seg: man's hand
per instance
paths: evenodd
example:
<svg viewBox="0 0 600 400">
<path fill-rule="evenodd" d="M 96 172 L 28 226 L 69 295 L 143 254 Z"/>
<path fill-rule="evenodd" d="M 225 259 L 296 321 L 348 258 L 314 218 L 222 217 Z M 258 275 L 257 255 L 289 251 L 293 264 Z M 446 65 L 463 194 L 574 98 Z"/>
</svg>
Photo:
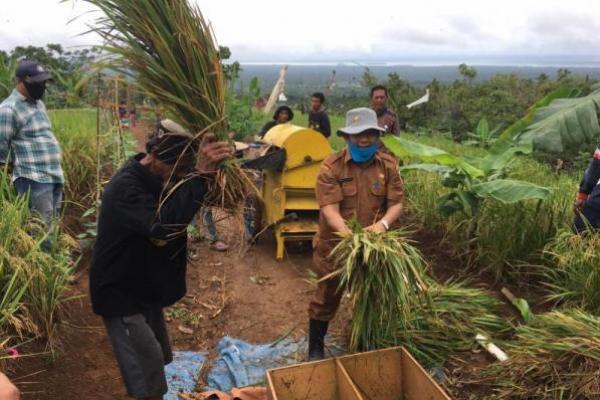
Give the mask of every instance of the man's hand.
<svg viewBox="0 0 600 400">
<path fill-rule="evenodd" d="M 199 147 L 197 160 L 195 168 L 198 173 L 203 174 L 210 174 L 216 172 L 220 163 L 227 158 L 231 157 L 233 153 L 231 145 L 225 141 L 217 141 L 216 136 L 212 133 L 207 133 L 202 136 L 202 141 Z"/>
<path fill-rule="evenodd" d="M 573 210 L 575 214 L 579 214 L 582 211 L 585 204 L 589 196 L 585 193 L 579 192 L 576 197 L 576 199 L 573 206 Z"/>
<path fill-rule="evenodd" d="M 379 221 L 365 228 L 365 231 L 377 233 L 381 233 L 386 232 L 385 226 Z"/>
<path fill-rule="evenodd" d="M 5 375 L 0 372 L 0 399 L 5 400 L 20 400 L 20 392 L 10 381 Z"/>
</svg>

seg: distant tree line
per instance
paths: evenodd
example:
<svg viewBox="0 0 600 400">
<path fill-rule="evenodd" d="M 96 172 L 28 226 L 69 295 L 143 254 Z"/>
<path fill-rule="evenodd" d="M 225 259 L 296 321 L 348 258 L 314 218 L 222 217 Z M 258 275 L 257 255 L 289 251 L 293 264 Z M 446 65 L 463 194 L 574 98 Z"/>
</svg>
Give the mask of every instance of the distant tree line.
<svg viewBox="0 0 600 400">
<path fill-rule="evenodd" d="M 396 73 L 389 73 L 386 79 L 379 79 L 366 67 L 360 83 L 365 90 L 353 92 L 329 93 L 327 101 L 329 111 L 335 113 L 343 113 L 352 107 L 369 105 L 368 88 L 378 84 L 384 84 L 389 89 L 389 106 L 398 114 L 404 129 L 414 131 L 451 132 L 455 140 L 461 140 L 466 137 L 466 132 L 474 132 L 481 119 L 485 117 L 491 128 L 504 128 L 523 116 L 529 107 L 538 100 L 562 85 L 579 91 L 581 96 L 589 94 L 592 87 L 597 81 L 586 76 L 579 76 L 564 68 L 558 69 L 555 78 L 543 73 L 534 79 L 524 78 L 516 74 L 497 74 L 487 81 L 474 81 L 478 73 L 477 69 L 462 63 L 457 69 L 461 78 L 449 83 L 442 83 L 435 78 L 426 85 L 414 85 Z M 425 95 L 426 88 L 430 90 L 430 101 L 408 110 L 406 105 Z M 305 105 L 309 100 L 310 92 L 302 96 L 288 96 L 292 104 Z"/>
</svg>

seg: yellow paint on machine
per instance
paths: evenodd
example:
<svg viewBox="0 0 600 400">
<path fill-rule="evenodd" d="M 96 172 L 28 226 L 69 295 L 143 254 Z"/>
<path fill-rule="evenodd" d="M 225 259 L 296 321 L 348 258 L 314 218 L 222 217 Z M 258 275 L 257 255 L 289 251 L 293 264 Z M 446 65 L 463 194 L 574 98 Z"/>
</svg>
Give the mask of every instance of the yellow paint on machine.
<svg viewBox="0 0 600 400">
<path fill-rule="evenodd" d="M 265 171 L 261 195 L 264 208 L 262 224 L 267 225 L 274 224 L 274 229 L 277 242 L 277 260 L 283 259 L 285 241 L 294 240 L 311 240 L 317 230 L 319 206 L 316 200 L 315 189 L 317 176 L 322 162 L 332 153 L 332 149 L 327 139 L 320 133 L 311 129 L 288 124 L 280 124 L 269 130 L 263 140 L 286 151 L 286 161 L 282 171 Z M 291 213 L 298 214 L 298 220 L 292 221 L 282 219 Z"/>
</svg>

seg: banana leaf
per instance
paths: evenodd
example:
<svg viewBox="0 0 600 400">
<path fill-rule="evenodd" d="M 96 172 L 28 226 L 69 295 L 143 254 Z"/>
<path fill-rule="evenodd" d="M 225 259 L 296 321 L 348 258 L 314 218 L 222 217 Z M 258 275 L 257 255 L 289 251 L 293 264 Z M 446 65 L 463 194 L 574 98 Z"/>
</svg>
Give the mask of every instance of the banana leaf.
<svg viewBox="0 0 600 400">
<path fill-rule="evenodd" d="M 534 123 L 517 136 L 520 143 L 532 143 L 534 150 L 552 153 L 558 153 L 578 151 L 584 143 L 596 144 L 600 136 L 600 125 L 598 121 L 598 113 L 600 105 L 600 90 L 594 92 L 587 96 L 574 99 L 556 99 L 548 106 L 539 109 L 535 114 Z"/>
<path fill-rule="evenodd" d="M 427 164 L 437 164 L 460 169 L 466 172 L 470 176 L 475 178 L 484 176 L 484 172 L 480 169 L 468 163 L 462 159 L 435 147 L 429 146 L 419 143 L 407 140 L 403 138 L 391 135 L 387 135 L 381 139 L 386 147 L 398 157 L 403 158 L 415 158 Z"/>
<path fill-rule="evenodd" d="M 491 181 L 475 184 L 470 188 L 478 197 L 485 198 L 492 198 L 506 204 L 516 203 L 523 200 L 536 199 L 545 200 L 552 191 L 548 188 L 524 181 L 508 179 L 497 179 Z"/>
<path fill-rule="evenodd" d="M 559 87 L 551 92 L 535 103 L 528 109 L 526 115 L 512 124 L 501 133 L 499 137 L 500 140 L 509 140 L 515 137 L 534 122 L 534 117 L 537 110 L 550 104 L 553 100 L 561 98 L 574 98 L 580 95 L 580 91 L 578 89 L 566 87 Z"/>
</svg>

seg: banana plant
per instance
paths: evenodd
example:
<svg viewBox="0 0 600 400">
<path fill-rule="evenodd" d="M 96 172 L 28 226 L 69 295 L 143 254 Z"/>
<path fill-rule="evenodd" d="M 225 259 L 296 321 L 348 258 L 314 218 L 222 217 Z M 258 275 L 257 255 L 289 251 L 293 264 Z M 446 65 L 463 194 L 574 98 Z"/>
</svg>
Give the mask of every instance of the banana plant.
<svg viewBox="0 0 600 400">
<path fill-rule="evenodd" d="M 84 73 L 86 72 L 81 68 L 75 68 L 67 73 L 54 69 L 52 70 L 53 77 L 60 86 L 62 93 L 60 94 L 63 99 L 64 105 L 69 108 L 74 108 L 81 107 L 84 102 L 85 90 L 89 80 L 93 75 Z"/>
<path fill-rule="evenodd" d="M 600 111 L 600 90 L 597 90 L 584 97 L 555 99 L 548 106 L 538 109 L 534 116 L 533 122 L 517 135 L 516 139 L 521 143 L 530 143 L 535 150 L 556 154 L 562 154 L 567 153 L 574 154 L 585 146 L 595 146 L 600 138 L 600 123 L 597 116 Z"/>
<path fill-rule="evenodd" d="M 481 147 L 485 148 L 489 148 L 497 141 L 497 137 L 500 131 L 500 127 L 497 127 L 490 131 L 489 125 L 487 119 L 484 117 L 480 119 L 480 120 L 474 132 L 467 132 L 467 136 L 471 138 L 471 139 L 463 142 L 463 144 Z"/>
<path fill-rule="evenodd" d="M 530 107 L 525 116 L 508 127 L 499 137 L 499 141 L 514 141 L 532 146 L 535 151 L 561 155 L 561 157 L 575 154 L 586 146 L 595 146 L 600 138 L 600 124 L 598 120 L 598 114 L 600 110 L 600 87 L 592 87 L 592 91 L 588 96 L 578 97 L 582 94 L 580 90 L 566 87 L 560 87 L 547 95 Z"/>
<path fill-rule="evenodd" d="M 527 145 L 516 146 L 512 143 L 503 141 L 492 147 L 484 157 L 458 157 L 438 148 L 407 140 L 401 137 L 389 135 L 383 138 L 386 147 L 401 159 L 419 160 L 419 163 L 402 166 L 400 170 L 420 170 L 437 173 L 441 176 L 443 185 L 451 191 L 438 199 L 438 209 L 443 216 L 448 217 L 456 213 L 462 213 L 471 220 L 468 236 L 473 237 L 477 228 L 477 219 L 483 201 L 487 199 L 509 204 L 531 199 L 545 200 L 550 194 L 550 189 L 529 182 L 507 178 L 508 168 L 518 153 L 531 153 L 531 146 Z"/>
</svg>

